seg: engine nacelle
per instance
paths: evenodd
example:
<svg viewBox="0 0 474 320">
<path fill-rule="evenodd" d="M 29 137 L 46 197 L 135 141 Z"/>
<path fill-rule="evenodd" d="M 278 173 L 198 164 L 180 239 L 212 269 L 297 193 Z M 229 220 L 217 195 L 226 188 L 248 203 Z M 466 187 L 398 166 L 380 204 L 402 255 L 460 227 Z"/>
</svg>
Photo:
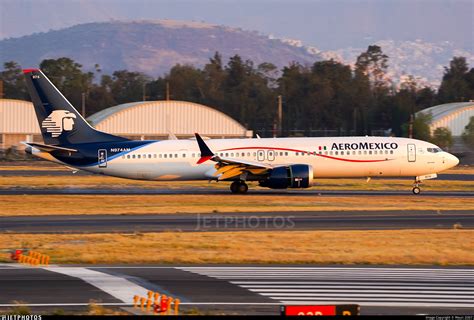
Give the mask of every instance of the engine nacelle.
<svg viewBox="0 0 474 320">
<path fill-rule="evenodd" d="M 260 186 L 275 189 L 298 188 L 307 188 L 312 186 L 313 178 L 313 171 L 312 166 L 308 165 L 300 164 L 296 164 L 294 165 L 284 166 L 273 168 L 269 175 L 265 179 L 260 181 Z"/>
</svg>

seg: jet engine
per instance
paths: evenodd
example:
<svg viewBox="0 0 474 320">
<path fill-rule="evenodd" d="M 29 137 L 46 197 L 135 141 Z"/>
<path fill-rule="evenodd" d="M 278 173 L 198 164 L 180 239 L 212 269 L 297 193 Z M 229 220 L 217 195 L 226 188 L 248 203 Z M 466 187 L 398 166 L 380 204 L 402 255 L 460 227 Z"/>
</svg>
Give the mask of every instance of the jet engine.
<svg viewBox="0 0 474 320">
<path fill-rule="evenodd" d="M 307 188 L 312 186 L 313 176 L 313 171 L 312 166 L 308 165 L 300 164 L 294 164 L 296 165 L 282 166 L 273 168 L 269 174 L 267 175 L 265 179 L 259 181 L 259 186 L 275 189 L 298 188 Z"/>
</svg>

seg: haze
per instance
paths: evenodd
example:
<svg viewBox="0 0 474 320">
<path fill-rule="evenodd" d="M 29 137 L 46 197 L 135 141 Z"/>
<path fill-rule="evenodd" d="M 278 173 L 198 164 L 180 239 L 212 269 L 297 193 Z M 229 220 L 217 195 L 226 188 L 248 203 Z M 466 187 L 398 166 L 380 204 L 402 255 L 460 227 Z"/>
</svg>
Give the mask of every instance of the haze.
<svg viewBox="0 0 474 320">
<path fill-rule="evenodd" d="M 16 37 L 66 27 L 85 22 L 119 20 L 166 19 L 203 21 L 210 23 L 237 27 L 283 38 L 300 39 L 304 44 L 327 50 L 350 47 L 362 47 L 381 39 L 402 40 L 413 40 L 420 39 L 431 42 L 450 41 L 460 48 L 472 51 L 474 39 L 474 1 L 405 1 L 373 1 L 331 0 L 311 1 L 229 0 L 219 1 L 205 0 L 201 1 L 165 0 L 76 0 L 69 1 L 59 0 L 0 0 L 0 38 Z"/>
</svg>

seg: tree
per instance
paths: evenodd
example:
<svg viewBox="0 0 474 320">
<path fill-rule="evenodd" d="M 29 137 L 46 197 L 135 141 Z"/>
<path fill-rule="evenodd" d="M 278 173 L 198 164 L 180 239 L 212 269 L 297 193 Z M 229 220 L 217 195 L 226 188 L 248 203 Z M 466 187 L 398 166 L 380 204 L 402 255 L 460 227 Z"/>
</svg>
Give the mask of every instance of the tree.
<svg viewBox="0 0 474 320">
<path fill-rule="evenodd" d="M 87 96 L 93 85 L 94 74 L 91 72 L 83 73 L 81 69 L 82 65 L 67 57 L 62 57 L 57 59 L 49 59 L 43 60 L 40 64 L 40 68 L 72 104 L 78 108 L 80 108 L 82 99 L 82 95 L 84 92 Z"/>
<path fill-rule="evenodd" d="M 472 150 L 474 150 L 474 116 L 471 116 L 469 122 L 466 126 L 462 135 L 463 140 L 467 146 L 468 145 L 471 149 Z"/>
<path fill-rule="evenodd" d="M 130 102 L 143 101 L 144 85 L 151 80 L 149 77 L 142 73 L 138 72 L 131 72 L 127 70 L 120 70 L 114 72 L 111 78 L 107 77 L 102 79 L 102 83 L 111 94 L 116 103 L 119 104 Z"/>
<path fill-rule="evenodd" d="M 443 149 L 449 150 L 453 143 L 452 133 L 451 132 L 448 128 L 444 127 L 439 127 L 434 130 L 432 138 L 431 137 L 431 142 L 437 145 Z"/>
<path fill-rule="evenodd" d="M 380 94 L 387 89 L 390 83 L 387 79 L 388 60 L 388 56 L 383 53 L 381 47 L 374 45 L 370 45 L 366 52 L 361 53 L 358 57 L 356 63 L 356 69 L 357 69 L 368 75 L 375 94 Z"/>
<path fill-rule="evenodd" d="M 21 67 L 14 61 L 4 62 L 4 69 L 1 73 L 1 79 L 3 82 L 4 97 L 7 98 L 12 99 L 29 100 L 29 95 L 26 91 L 26 85 L 24 81 L 24 78 Z"/>
<path fill-rule="evenodd" d="M 445 67 L 445 70 L 438 94 L 438 98 L 441 103 L 456 102 L 461 102 L 474 98 L 474 92 L 470 91 L 470 80 L 471 74 L 468 73 L 468 65 L 465 57 L 454 57 L 450 62 L 449 68 Z"/>
<path fill-rule="evenodd" d="M 432 120 L 432 114 L 430 113 L 418 113 L 415 118 L 413 122 L 413 138 L 418 139 L 426 141 L 430 141 L 431 137 L 430 127 L 429 126 Z M 406 123 L 403 126 L 403 130 L 404 136 L 408 136 L 408 131 L 409 125 L 410 124 Z"/>
</svg>

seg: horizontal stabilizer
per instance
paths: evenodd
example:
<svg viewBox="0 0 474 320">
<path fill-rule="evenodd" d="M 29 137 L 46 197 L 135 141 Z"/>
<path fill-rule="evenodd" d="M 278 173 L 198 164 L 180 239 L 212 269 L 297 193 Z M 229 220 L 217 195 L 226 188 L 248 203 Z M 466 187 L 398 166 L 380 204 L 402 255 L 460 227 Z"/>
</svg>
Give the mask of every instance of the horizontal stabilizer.
<svg viewBox="0 0 474 320">
<path fill-rule="evenodd" d="M 22 143 L 28 146 L 33 147 L 40 150 L 41 151 L 47 152 L 58 151 L 77 152 L 77 150 L 75 149 L 68 148 L 56 146 L 54 145 L 49 145 L 38 143 L 28 142 L 24 142 Z"/>
</svg>

